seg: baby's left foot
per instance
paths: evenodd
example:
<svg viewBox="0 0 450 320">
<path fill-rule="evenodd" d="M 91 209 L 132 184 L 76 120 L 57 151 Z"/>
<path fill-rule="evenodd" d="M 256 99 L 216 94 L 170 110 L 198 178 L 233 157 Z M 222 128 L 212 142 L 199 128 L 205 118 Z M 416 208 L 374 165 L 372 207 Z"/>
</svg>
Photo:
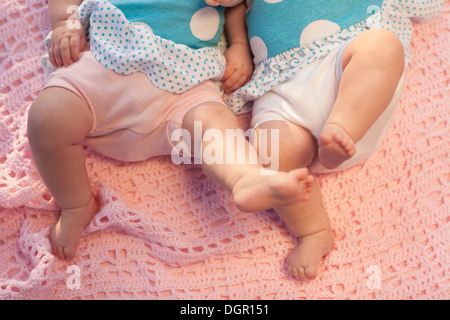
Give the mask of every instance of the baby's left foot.
<svg viewBox="0 0 450 320">
<path fill-rule="evenodd" d="M 82 235 L 84 228 L 88 225 L 92 218 L 98 210 L 98 204 L 93 195 L 87 205 L 77 208 L 62 210 L 60 218 L 51 230 L 50 236 L 50 240 L 54 253 L 60 260 L 71 261 L 75 256 L 79 241 Z"/>
<path fill-rule="evenodd" d="M 325 229 L 299 239 L 299 244 L 291 251 L 286 260 L 286 269 L 293 277 L 299 280 L 312 280 L 317 276 L 320 263 L 323 257 L 330 252 L 334 244 L 333 233 L 331 229 Z"/>
<path fill-rule="evenodd" d="M 337 167 L 345 161 L 352 157 L 356 153 L 356 149 L 353 141 L 351 137 L 346 133 L 344 129 L 337 125 L 333 124 L 326 124 L 323 129 L 318 142 L 319 146 L 319 151 L 318 151 L 320 163 L 325 167 L 329 169 L 333 169 Z"/>
</svg>

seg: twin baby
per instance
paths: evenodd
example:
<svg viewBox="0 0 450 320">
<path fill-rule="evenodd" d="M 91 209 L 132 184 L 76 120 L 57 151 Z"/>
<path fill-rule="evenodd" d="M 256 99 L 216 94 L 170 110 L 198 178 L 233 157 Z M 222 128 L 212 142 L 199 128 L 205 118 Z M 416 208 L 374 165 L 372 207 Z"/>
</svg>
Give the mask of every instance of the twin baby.
<svg viewBox="0 0 450 320">
<path fill-rule="evenodd" d="M 393 0 L 300 1 L 280 0 L 194 0 L 188 1 L 128 0 L 48 0 L 52 34 L 47 56 L 55 69 L 30 110 L 28 121 L 28 135 L 34 162 L 42 178 L 61 210 L 61 216 L 51 231 L 50 238 L 54 254 L 61 259 L 73 260 L 83 230 L 98 210 L 98 203 L 93 194 L 85 163 L 84 144 L 111 158 L 123 161 L 143 161 L 152 157 L 172 154 L 175 146 L 172 136 L 181 129 L 185 134 L 178 137 L 192 147 L 183 150 L 184 156 L 201 157 L 214 147 L 215 161 L 200 161 L 203 171 L 208 178 L 232 193 L 235 204 L 242 211 L 251 212 L 274 208 L 299 241 L 286 260 L 286 270 L 296 279 L 315 279 L 322 257 L 329 253 L 333 245 L 333 232 L 314 173 L 345 169 L 366 158 L 375 151 L 391 121 L 400 97 L 405 63 L 405 45 L 396 33 L 383 27 L 382 18 L 405 13 Z M 236 115 L 252 111 L 252 138 L 247 140 L 239 126 Z M 271 164 L 258 156 L 270 149 L 278 155 L 277 170 L 271 170 Z M 204 137 L 212 131 L 223 137 L 232 137 L 219 144 Z M 218 45 L 224 32 L 228 41 L 225 54 Z M 266 150 L 262 150 L 258 141 L 265 141 Z M 366 10 L 374 5 L 381 10 Z M 215 83 L 221 79 L 220 89 Z M 238 152 L 242 146 L 247 152 Z M 78 8 L 76 14 L 69 9 Z"/>
</svg>

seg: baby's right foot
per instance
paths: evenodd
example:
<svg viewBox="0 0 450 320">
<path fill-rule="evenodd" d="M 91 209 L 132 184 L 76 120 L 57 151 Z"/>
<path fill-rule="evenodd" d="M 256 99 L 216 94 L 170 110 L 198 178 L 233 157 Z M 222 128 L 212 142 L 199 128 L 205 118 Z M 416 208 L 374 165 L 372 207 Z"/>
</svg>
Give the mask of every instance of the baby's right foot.
<svg viewBox="0 0 450 320">
<path fill-rule="evenodd" d="M 273 208 L 279 206 L 290 205 L 300 201 L 305 201 L 309 199 L 309 194 L 312 190 L 314 178 L 309 173 L 307 168 L 301 168 L 287 172 L 278 172 L 273 175 L 262 175 L 258 174 L 252 175 L 247 175 L 241 178 L 235 185 L 232 191 L 235 203 L 239 210 L 246 212 L 254 212 Z"/>
<path fill-rule="evenodd" d="M 62 210 L 59 221 L 54 225 L 51 231 L 50 238 L 54 254 L 60 259 L 68 261 L 72 260 L 75 256 L 78 245 L 80 239 L 85 227 L 88 225 L 92 218 L 98 210 L 98 204 L 93 195 L 86 206 L 66 210 Z"/>
<path fill-rule="evenodd" d="M 333 124 L 326 124 L 323 129 L 318 142 L 319 148 L 318 154 L 320 163 L 325 167 L 329 169 L 333 169 L 337 167 L 346 160 L 352 157 L 356 153 L 356 149 L 353 141 L 350 136 L 346 133 L 344 129 L 337 125 Z"/>
</svg>

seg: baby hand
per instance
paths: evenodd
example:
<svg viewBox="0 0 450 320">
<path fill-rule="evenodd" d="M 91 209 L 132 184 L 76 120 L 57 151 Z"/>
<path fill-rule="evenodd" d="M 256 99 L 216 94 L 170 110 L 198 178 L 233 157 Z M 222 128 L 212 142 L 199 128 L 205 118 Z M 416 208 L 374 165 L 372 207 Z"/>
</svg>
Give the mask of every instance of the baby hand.
<svg viewBox="0 0 450 320">
<path fill-rule="evenodd" d="M 252 57 L 250 49 L 247 44 L 239 43 L 231 44 L 225 53 L 226 64 L 226 68 L 222 81 L 221 89 L 226 93 L 230 93 L 238 89 L 251 79 L 253 71 L 253 64 Z"/>
<path fill-rule="evenodd" d="M 79 60 L 81 52 L 86 48 L 87 44 L 86 33 L 84 28 L 81 24 L 76 27 L 69 26 L 66 21 L 61 21 L 58 25 L 53 28 L 51 41 L 51 45 L 49 51 L 49 58 L 51 63 L 56 67 L 66 67 Z"/>
</svg>

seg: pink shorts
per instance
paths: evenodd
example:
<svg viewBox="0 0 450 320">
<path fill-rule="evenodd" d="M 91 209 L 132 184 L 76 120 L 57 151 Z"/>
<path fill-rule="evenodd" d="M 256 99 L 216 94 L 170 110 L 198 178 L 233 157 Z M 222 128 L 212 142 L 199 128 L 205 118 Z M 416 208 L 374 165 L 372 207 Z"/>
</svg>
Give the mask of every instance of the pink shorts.
<svg viewBox="0 0 450 320">
<path fill-rule="evenodd" d="M 170 141 L 173 130 L 181 128 L 184 116 L 189 110 L 202 104 L 213 102 L 225 105 L 218 87 L 211 81 L 205 81 L 194 88 L 182 94 L 175 94 L 156 88 L 143 73 L 137 73 L 130 75 L 120 75 L 101 65 L 90 52 L 84 52 L 79 61 L 68 67 L 59 69 L 51 74 L 50 78 L 44 89 L 50 87 L 62 87 L 76 94 L 84 100 L 92 113 L 94 121 L 93 127 L 85 140 L 85 144 L 100 153 L 117 160 L 126 161 L 141 161 L 157 156 L 170 155 L 176 141 Z"/>
</svg>

